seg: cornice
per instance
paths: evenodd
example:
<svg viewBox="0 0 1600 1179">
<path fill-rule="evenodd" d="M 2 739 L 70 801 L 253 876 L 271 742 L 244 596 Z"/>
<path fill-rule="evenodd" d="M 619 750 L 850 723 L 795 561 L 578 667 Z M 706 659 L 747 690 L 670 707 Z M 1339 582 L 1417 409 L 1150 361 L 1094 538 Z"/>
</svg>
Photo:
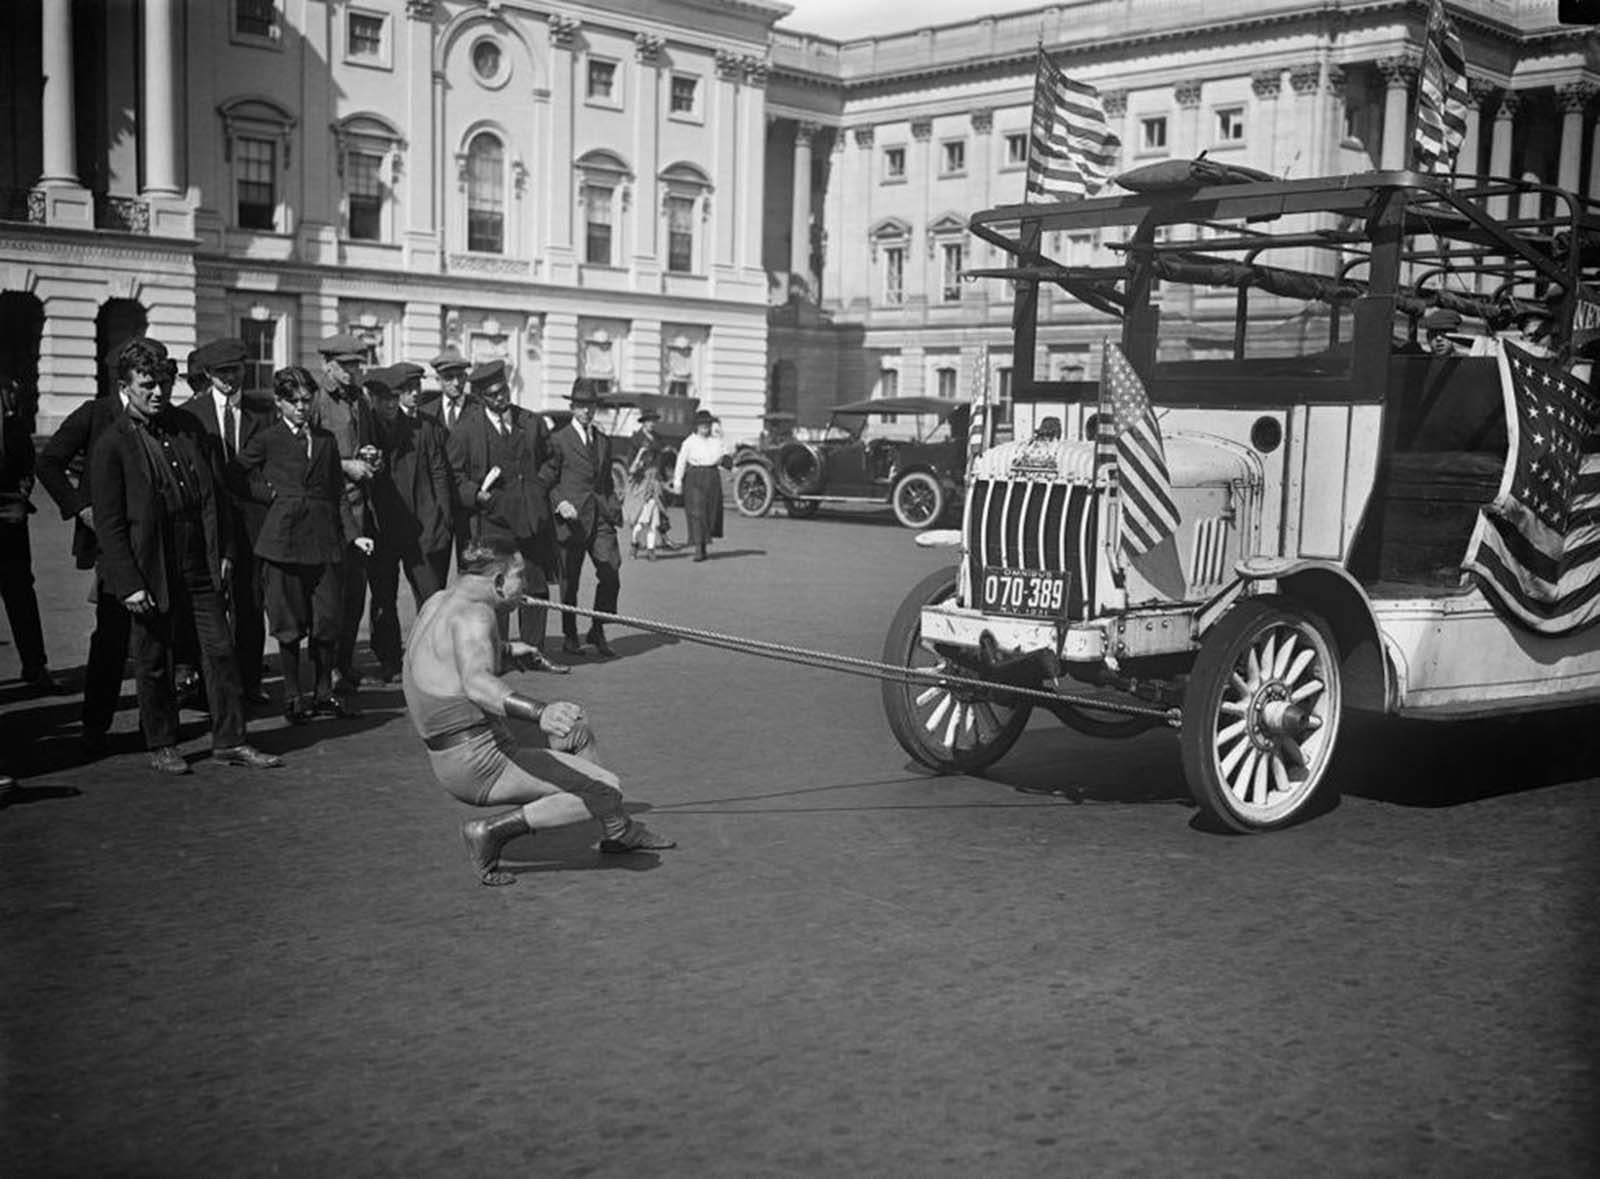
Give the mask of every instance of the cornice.
<svg viewBox="0 0 1600 1179">
<path fill-rule="evenodd" d="M 106 230 L 70 230 L 57 227 L 39 226 L 31 230 L 24 222 L 7 223 L 0 233 L 0 256 L 7 252 L 49 255 L 70 264 L 94 262 L 110 258 L 148 263 L 154 261 L 193 265 L 199 242 L 195 239 L 180 239 Z"/>
</svg>

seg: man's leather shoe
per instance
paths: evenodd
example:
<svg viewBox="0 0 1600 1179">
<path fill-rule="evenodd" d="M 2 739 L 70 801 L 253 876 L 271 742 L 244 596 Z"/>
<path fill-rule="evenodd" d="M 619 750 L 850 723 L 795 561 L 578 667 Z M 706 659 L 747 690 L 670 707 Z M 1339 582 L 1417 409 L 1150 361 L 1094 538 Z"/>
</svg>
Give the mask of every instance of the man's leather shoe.
<svg viewBox="0 0 1600 1179">
<path fill-rule="evenodd" d="M 189 764 L 174 746 L 165 746 L 152 751 L 149 756 L 149 763 L 152 768 L 163 773 L 175 775 L 185 775 L 191 772 Z"/>
<path fill-rule="evenodd" d="M 563 652 L 569 655 L 581 655 L 583 651 L 582 645 L 576 637 L 568 636 L 563 639 Z"/>
<path fill-rule="evenodd" d="M 270 694 L 258 685 L 250 688 L 245 688 L 242 692 L 242 700 L 249 705 L 268 705 L 274 702 Z"/>
<path fill-rule="evenodd" d="M 263 752 L 248 744 L 242 744 L 232 747 L 213 749 L 212 758 L 221 764 L 256 769 L 278 768 L 284 764 L 280 757 Z"/>
<path fill-rule="evenodd" d="M 524 665 L 529 670 L 555 674 L 567 674 L 571 671 L 568 666 L 551 661 L 542 651 L 535 649 L 531 655 L 525 657 Z"/>
<path fill-rule="evenodd" d="M 362 715 L 361 709 L 355 704 L 351 698 L 336 691 L 331 696 L 318 698 L 313 703 L 314 714 L 344 718 L 356 718 Z"/>
<path fill-rule="evenodd" d="M 677 847 L 675 841 L 655 833 L 638 820 L 631 820 L 628 828 L 620 838 L 603 838 L 599 844 L 599 851 L 608 854 L 623 854 L 641 851 L 662 850 Z"/>
<path fill-rule="evenodd" d="M 37 693 L 43 695 L 64 695 L 71 694 L 71 690 L 56 680 L 48 669 L 41 669 L 22 677 L 25 683 Z"/>
<path fill-rule="evenodd" d="M 603 634 L 597 631 L 590 631 L 586 637 L 587 641 L 594 647 L 596 653 L 599 657 L 608 659 L 617 657 L 617 653 L 611 646 Z"/>
<path fill-rule="evenodd" d="M 287 722 L 292 725 L 302 725 L 310 722 L 315 714 L 312 703 L 304 697 L 296 697 L 291 699 L 286 703 L 284 712 Z"/>
</svg>

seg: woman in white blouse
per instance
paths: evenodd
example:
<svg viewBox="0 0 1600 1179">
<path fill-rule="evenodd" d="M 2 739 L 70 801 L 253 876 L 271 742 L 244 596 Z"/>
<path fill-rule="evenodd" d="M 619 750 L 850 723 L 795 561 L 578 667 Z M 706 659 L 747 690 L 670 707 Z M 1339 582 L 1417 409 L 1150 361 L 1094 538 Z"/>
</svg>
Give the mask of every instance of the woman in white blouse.
<svg viewBox="0 0 1600 1179">
<path fill-rule="evenodd" d="M 696 549 L 695 562 L 706 560 L 708 541 L 723 536 L 723 499 L 720 468 L 723 455 L 723 441 L 713 436 L 714 417 L 708 410 L 700 409 L 695 414 L 695 433 L 685 440 L 679 450 L 671 490 L 683 496 L 689 541 Z"/>
</svg>

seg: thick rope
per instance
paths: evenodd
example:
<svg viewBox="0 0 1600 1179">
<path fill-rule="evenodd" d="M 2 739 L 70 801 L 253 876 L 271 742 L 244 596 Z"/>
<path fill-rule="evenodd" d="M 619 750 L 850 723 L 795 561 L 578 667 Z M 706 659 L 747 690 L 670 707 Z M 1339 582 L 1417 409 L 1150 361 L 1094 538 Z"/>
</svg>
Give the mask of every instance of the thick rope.
<svg viewBox="0 0 1600 1179">
<path fill-rule="evenodd" d="M 1158 719 L 1168 724 L 1177 724 L 1180 714 L 1179 709 L 1127 703 L 992 682 L 930 669 L 903 667 L 832 652 L 817 651 L 697 628 L 590 609 L 539 598 L 526 598 L 524 603 L 587 617 L 595 621 L 664 634 L 715 647 L 864 677 L 904 683 L 966 688 L 988 696 L 1021 697 L 1048 703 L 1066 703 L 1097 710 Z"/>
</svg>

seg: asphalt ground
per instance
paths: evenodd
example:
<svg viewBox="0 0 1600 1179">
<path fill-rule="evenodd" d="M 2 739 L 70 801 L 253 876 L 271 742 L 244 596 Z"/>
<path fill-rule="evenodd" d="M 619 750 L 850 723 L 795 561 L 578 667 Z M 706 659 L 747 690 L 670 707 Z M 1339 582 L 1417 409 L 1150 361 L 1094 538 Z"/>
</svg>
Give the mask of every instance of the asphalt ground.
<svg viewBox="0 0 1600 1179">
<path fill-rule="evenodd" d="M 985 779 L 916 774 L 887 731 L 874 682 L 619 630 L 616 662 L 582 661 L 570 677 L 521 676 L 525 691 L 584 702 L 638 813 L 681 845 L 662 854 L 600 858 L 591 826 L 515 842 L 518 884 L 487 890 L 469 872 L 456 830 L 468 812 L 433 783 L 394 688 L 363 689 L 364 717 L 291 729 L 269 714 L 252 724 L 252 739 L 290 764 L 260 773 L 210 764 L 203 717 L 186 713 L 193 776 L 162 779 L 144 766 L 130 693 L 111 756 L 86 763 L 75 750 L 77 699 L 29 699 L 16 682 L 15 648 L 0 645 L 0 747 L 25 781 L 0 807 L 0 1175 L 521 1175 L 554 1176 L 1588 1175 L 1599 1162 L 1600 799 L 1593 713 L 1457 726 L 1361 722 L 1347 728 L 1337 806 L 1294 830 L 1246 839 L 1207 832 L 1187 802 L 1171 733 L 1095 742 L 1041 718 Z M 623 611 L 767 640 L 872 657 L 904 592 L 947 559 L 880 517 L 826 514 L 812 521 L 732 518 L 712 561 L 626 562 Z M 69 568 L 66 528 L 40 513 L 33 532 L 53 662 L 76 685 L 90 627 L 86 577 Z"/>
</svg>

